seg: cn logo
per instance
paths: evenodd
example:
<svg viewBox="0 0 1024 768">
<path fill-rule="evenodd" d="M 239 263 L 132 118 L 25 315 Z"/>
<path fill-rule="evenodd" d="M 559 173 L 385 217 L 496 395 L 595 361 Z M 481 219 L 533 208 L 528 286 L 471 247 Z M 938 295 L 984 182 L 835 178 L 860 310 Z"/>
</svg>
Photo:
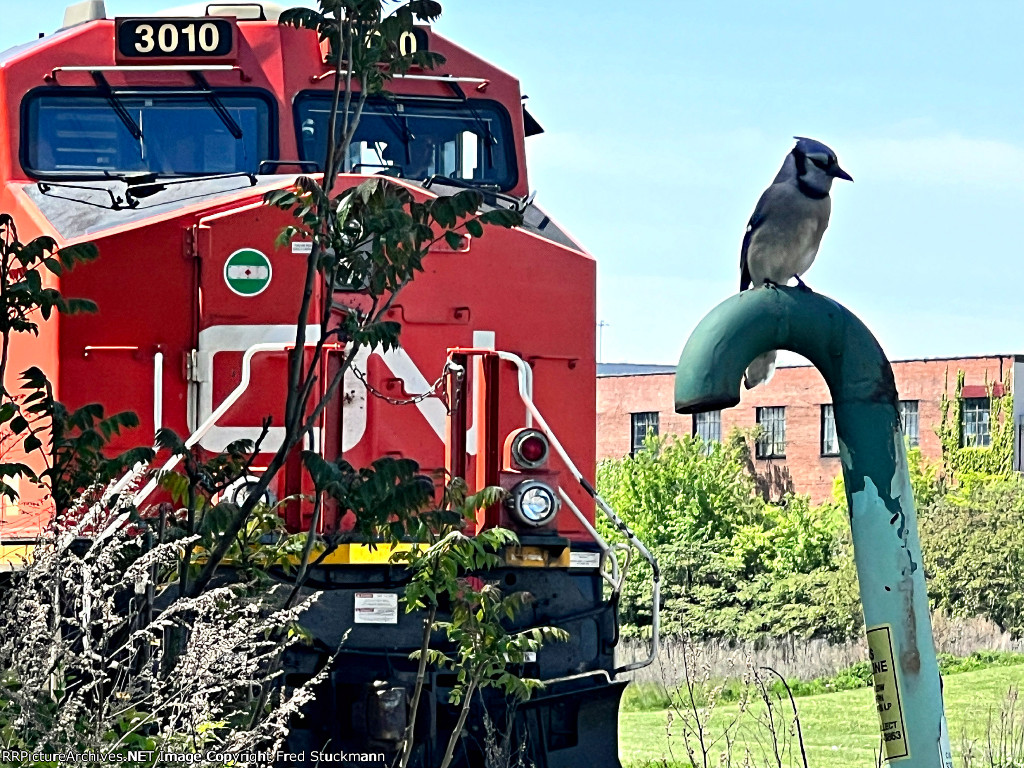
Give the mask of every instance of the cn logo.
<svg viewBox="0 0 1024 768">
<path fill-rule="evenodd" d="M 214 355 L 223 352 L 245 353 L 255 347 L 262 350 L 251 357 L 255 359 L 261 354 L 281 353 L 294 344 L 295 328 L 289 325 L 221 325 L 203 329 L 199 335 L 194 380 L 197 386 L 197 417 L 194 422 L 201 426 L 214 413 L 213 390 Z M 400 348 L 382 352 L 377 348 L 360 350 L 353 365 L 365 372 L 370 355 L 378 356 L 394 377 L 402 380 L 404 390 L 413 396 L 429 391 L 431 384 L 405 350 Z M 365 434 L 367 426 L 367 391 L 351 369 L 345 373 L 343 384 L 345 398 L 342 441 L 342 450 L 347 451 L 356 446 Z M 254 426 L 211 426 L 199 440 L 201 447 L 214 452 L 223 451 L 230 443 L 240 439 L 257 440 L 262 433 L 262 426 L 254 422 Z M 444 404 L 438 398 L 426 398 L 415 405 L 440 440 L 444 439 L 447 412 Z M 284 441 L 284 428 L 271 426 L 263 442 L 263 451 L 275 452 Z M 473 337 L 473 347 L 493 348 L 495 335 L 488 331 L 475 331 Z M 467 431 L 467 452 L 476 455 L 476 424 Z M 307 331 L 307 344 L 316 343 L 319 327 L 309 327 Z M 262 414 L 253 414 L 255 422 L 260 422 Z M 260 386 L 254 382 L 250 382 L 250 386 Z M 243 370 L 243 379 L 248 377 Z"/>
</svg>

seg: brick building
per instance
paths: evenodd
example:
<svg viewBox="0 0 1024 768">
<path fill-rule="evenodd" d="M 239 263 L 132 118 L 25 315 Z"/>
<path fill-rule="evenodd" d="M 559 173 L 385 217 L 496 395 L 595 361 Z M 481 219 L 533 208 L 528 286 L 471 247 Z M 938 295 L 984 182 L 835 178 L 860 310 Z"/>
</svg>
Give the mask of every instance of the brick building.
<svg viewBox="0 0 1024 768">
<path fill-rule="evenodd" d="M 649 428 L 659 434 L 696 434 L 719 440 L 735 427 L 747 428 L 762 424 L 762 436 L 755 448 L 755 467 L 768 484 L 774 496 L 786 490 L 809 494 L 815 503 L 830 497 L 834 479 L 841 471 L 829 392 L 819 372 L 811 364 L 780 367 L 768 384 L 742 391 L 740 404 L 730 409 L 693 416 L 674 413 L 674 366 L 630 365 L 599 365 L 597 393 L 597 459 L 619 458 L 637 449 Z M 912 445 L 919 445 L 925 457 L 939 459 L 941 451 L 936 429 L 940 421 L 940 399 L 947 386 L 952 394 L 958 370 L 965 371 L 962 433 L 971 444 L 987 444 L 989 434 L 987 385 L 991 383 L 1001 395 L 1003 382 L 1011 378 L 1015 362 L 1024 366 L 1024 357 L 998 355 L 992 356 L 909 360 L 892 362 L 905 431 Z M 1023 423 L 1015 407 L 1014 422 Z"/>
</svg>

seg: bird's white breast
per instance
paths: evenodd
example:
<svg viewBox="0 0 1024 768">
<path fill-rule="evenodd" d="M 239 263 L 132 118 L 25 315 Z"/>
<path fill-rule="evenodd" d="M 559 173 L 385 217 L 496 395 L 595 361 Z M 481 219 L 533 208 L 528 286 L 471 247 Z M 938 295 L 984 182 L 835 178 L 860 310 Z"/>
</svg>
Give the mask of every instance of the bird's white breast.
<svg viewBox="0 0 1024 768">
<path fill-rule="evenodd" d="M 814 261 L 824 230 L 827 225 L 829 208 L 827 198 L 823 201 L 811 201 L 806 198 L 795 203 L 792 198 L 783 210 L 779 210 L 753 233 L 747 253 L 747 262 L 753 285 L 758 286 L 767 281 L 784 284 L 795 276 L 800 276 L 808 270 Z M 816 210 L 814 205 L 806 205 L 811 202 L 825 205 Z"/>
</svg>

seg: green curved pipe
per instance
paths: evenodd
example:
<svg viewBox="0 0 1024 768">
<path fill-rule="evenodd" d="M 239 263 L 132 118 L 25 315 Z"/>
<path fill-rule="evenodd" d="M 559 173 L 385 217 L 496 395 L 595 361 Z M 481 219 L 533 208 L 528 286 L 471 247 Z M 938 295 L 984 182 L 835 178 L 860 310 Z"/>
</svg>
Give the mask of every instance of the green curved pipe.
<svg viewBox="0 0 1024 768">
<path fill-rule="evenodd" d="M 891 366 L 877 341 L 864 324 L 846 308 L 827 297 L 798 288 L 770 287 L 742 292 L 721 303 L 701 321 L 685 345 L 678 364 L 675 385 L 675 408 L 678 413 L 696 413 L 738 405 L 743 372 L 756 356 L 773 349 L 789 350 L 805 357 L 819 369 L 831 393 L 853 538 L 854 552 L 875 681 L 875 696 L 886 758 L 902 768 L 953 768 L 942 702 L 942 689 L 934 648 L 915 509 L 898 411 L 898 398 Z"/>
</svg>

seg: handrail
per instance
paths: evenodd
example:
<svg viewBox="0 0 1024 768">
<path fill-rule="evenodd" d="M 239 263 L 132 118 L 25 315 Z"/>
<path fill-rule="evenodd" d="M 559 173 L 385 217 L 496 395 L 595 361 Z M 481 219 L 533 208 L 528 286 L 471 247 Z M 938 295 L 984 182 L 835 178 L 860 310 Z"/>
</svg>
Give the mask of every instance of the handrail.
<svg viewBox="0 0 1024 768">
<path fill-rule="evenodd" d="M 162 351 L 157 351 L 154 355 L 154 405 L 153 409 L 154 429 L 154 436 L 162 427 L 163 410 L 162 406 L 163 392 L 163 360 L 164 356 Z"/>
<path fill-rule="evenodd" d="M 600 575 L 612 586 L 615 591 L 620 590 L 618 561 L 613 549 L 598 531 L 585 517 L 563 488 L 559 486 L 558 491 L 562 500 L 595 541 L 601 549 L 601 560 L 599 570 Z M 605 560 L 610 560 L 612 565 L 612 572 L 610 578 L 604 570 Z"/>
<path fill-rule="evenodd" d="M 548 438 L 552 446 L 570 472 L 615 526 L 637 550 L 651 566 L 653 586 L 652 625 L 652 638 L 650 655 L 645 659 L 617 668 L 615 674 L 631 671 L 648 666 L 657 658 L 660 642 L 660 570 L 656 559 L 649 550 L 635 535 L 586 479 L 567 453 L 534 403 L 532 396 L 532 374 L 527 363 L 520 357 L 512 353 L 490 349 L 464 348 L 450 348 L 448 354 L 481 355 L 494 355 L 515 365 L 518 371 L 519 395 L 538 427 Z"/>
<path fill-rule="evenodd" d="M 200 72 L 223 71 L 238 71 L 241 81 L 246 82 L 251 80 L 238 65 L 218 64 L 197 65 L 183 64 L 170 65 L 164 64 L 160 65 L 104 65 L 82 66 L 56 66 L 43 79 L 47 82 L 56 82 L 58 72 L 110 72 L 121 71 L 144 72 Z"/>
<path fill-rule="evenodd" d="M 263 342 L 249 346 L 243 355 L 240 382 L 196 430 L 184 442 L 184 449 L 192 448 L 216 423 L 241 396 L 249 386 L 251 375 L 251 360 L 254 355 L 261 352 L 283 351 L 293 346 L 295 342 Z M 156 476 L 140 491 L 134 496 L 134 505 L 138 506 L 157 487 L 159 475 L 174 468 L 182 458 L 180 454 L 170 458 L 158 471 Z"/>
<path fill-rule="evenodd" d="M 184 449 L 192 448 L 243 394 L 249 386 L 251 375 L 251 361 L 254 355 L 263 352 L 283 351 L 294 347 L 294 342 L 263 342 L 252 345 L 246 349 L 243 355 L 240 382 L 184 442 Z M 96 537 L 97 542 L 103 541 L 127 521 L 132 508 L 137 508 L 156 488 L 160 475 L 174 468 L 182 458 L 180 454 L 171 457 L 165 463 L 141 490 L 136 493 L 130 509 L 110 522 Z M 126 488 L 144 467 L 139 463 L 108 490 L 108 496 L 120 492 Z M 307 347 L 316 342 L 307 342 Z"/>
<path fill-rule="evenodd" d="M 484 91 L 489 86 L 491 81 L 489 79 L 474 77 L 461 77 L 442 75 L 395 74 L 392 77 L 396 79 L 401 79 L 448 83 L 463 83 L 475 85 L 475 90 L 480 91 Z M 331 69 L 319 75 L 314 75 L 310 77 L 310 82 L 317 83 L 329 77 L 337 75 L 337 70 Z"/>
</svg>

